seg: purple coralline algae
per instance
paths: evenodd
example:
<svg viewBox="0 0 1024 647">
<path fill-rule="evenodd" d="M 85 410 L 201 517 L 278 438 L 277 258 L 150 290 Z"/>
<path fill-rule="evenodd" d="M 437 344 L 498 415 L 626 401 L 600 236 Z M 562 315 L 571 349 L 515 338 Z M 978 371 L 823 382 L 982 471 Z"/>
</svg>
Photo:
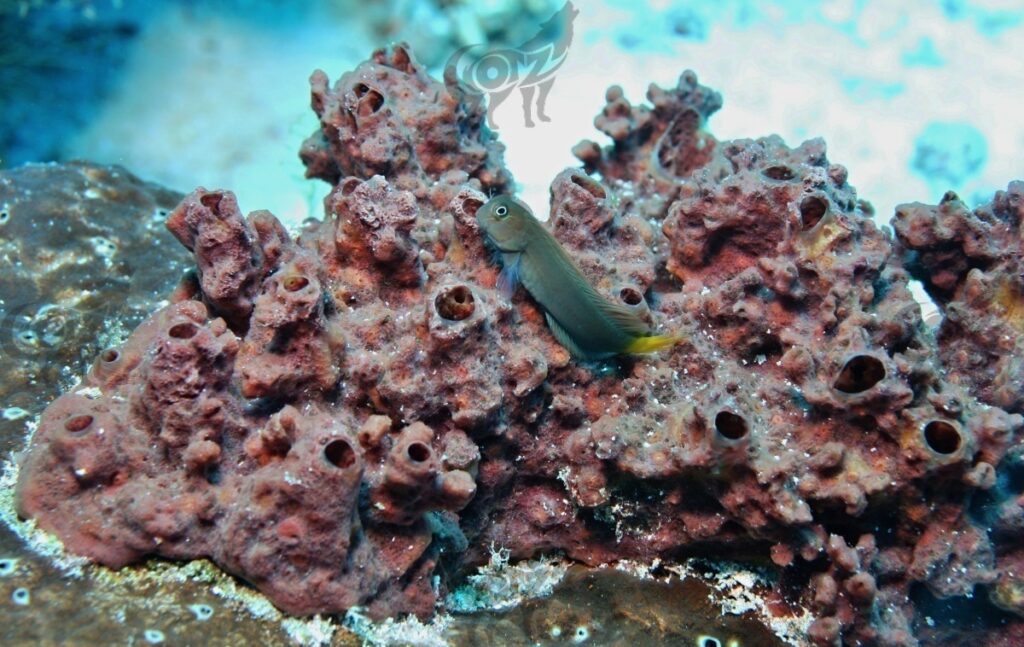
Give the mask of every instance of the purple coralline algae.
<svg viewBox="0 0 1024 647">
<path fill-rule="evenodd" d="M 427 76 L 404 46 L 379 51 L 331 87 L 322 71 L 312 75 L 312 105 L 322 125 L 300 151 L 309 175 L 331 183 L 324 219 L 291 234 L 267 211 L 242 215 L 231 192 L 196 189 L 166 219 L 170 231 L 194 255 L 197 271 L 121 347 L 104 351 L 80 385 L 48 406 L 22 462 L 17 494 L 20 513 L 62 538 L 69 550 L 115 568 L 154 554 L 179 560 L 206 557 L 257 587 L 289 614 L 335 613 L 364 606 L 372 617 L 434 614 L 453 575 L 486 561 L 491 545 L 507 548 L 514 560 L 558 552 L 589 566 L 625 559 L 667 563 L 690 556 L 720 556 L 774 563 L 778 614 L 800 605 L 813 612 L 809 643 L 908 646 L 948 639 L 919 606 L 984 593 L 1005 620 L 985 629 L 985 644 L 1011 644 L 1024 630 L 1024 499 L 1020 497 L 1024 281 L 1020 261 L 1024 186 L 1018 182 L 972 213 L 952 195 L 936 207 L 909 204 L 896 211 L 896 239 L 879 226 L 818 139 L 790 149 L 779 137 L 719 142 L 705 128 L 722 99 L 687 70 L 674 88 L 650 87 L 647 105 L 633 106 L 615 86 L 595 123 L 613 143 L 581 142 L 574 150 L 584 166 L 564 170 L 552 182 L 549 226 L 599 292 L 686 341 L 657 355 L 576 363 L 549 333 L 540 310 L 523 291 L 504 298 L 474 215 L 488 197 L 513 186 L 482 113 Z M 936 335 L 924 322 L 908 287 L 912 276 L 924 281 L 946 315 Z"/>
</svg>

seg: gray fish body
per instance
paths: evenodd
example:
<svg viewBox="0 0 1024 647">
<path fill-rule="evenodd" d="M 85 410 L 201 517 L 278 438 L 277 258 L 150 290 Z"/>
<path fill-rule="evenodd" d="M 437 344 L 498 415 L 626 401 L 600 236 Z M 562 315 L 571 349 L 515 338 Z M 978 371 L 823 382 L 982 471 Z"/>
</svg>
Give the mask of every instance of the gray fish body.
<svg viewBox="0 0 1024 647">
<path fill-rule="evenodd" d="M 635 337 L 649 334 L 649 326 L 623 308 L 609 302 L 593 288 L 554 238 L 539 222 L 535 221 L 537 231 L 519 259 L 519 279 L 535 300 L 568 336 L 582 356 L 594 359 L 614 355 L 623 351 Z M 619 310 L 618 316 L 614 318 L 610 310 Z"/>
<path fill-rule="evenodd" d="M 599 359 L 625 352 L 636 339 L 650 335 L 650 327 L 641 319 L 621 305 L 607 300 L 595 290 L 559 243 L 523 204 L 507 196 L 500 196 L 477 212 L 478 221 L 491 242 L 501 253 L 505 274 L 520 282 L 544 311 L 553 334 L 575 356 L 587 359 Z M 502 205 L 505 209 L 504 216 L 496 218 L 492 212 Z"/>
</svg>

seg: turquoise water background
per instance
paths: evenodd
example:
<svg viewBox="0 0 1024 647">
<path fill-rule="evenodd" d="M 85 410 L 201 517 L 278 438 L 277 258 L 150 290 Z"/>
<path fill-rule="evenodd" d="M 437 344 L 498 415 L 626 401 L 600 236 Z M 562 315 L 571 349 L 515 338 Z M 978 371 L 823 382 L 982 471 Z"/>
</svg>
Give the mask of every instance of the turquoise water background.
<svg viewBox="0 0 1024 647">
<path fill-rule="evenodd" d="M 560 169 L 576 163 L 568 149 L 582 138 L 601 136 L 591 127 L 607 86 L 618 82 L 632 101 L 641 101 L 648 83 L 671 84 L 686 67 L 724 95 L 726 105 L 709 126 L 718 138 L 755 137 L 778 132 L 792 145 L 808 137 L 825 137 L 831 160 L 847 165 L 862 197 L 874 202 L 880 222 L 887 222 L 896 203 L 913 200 L 936 201 L 948 188 L 977 203 L 1022 174 L 1019 151 L 1024 149 L 1024 117 L 1020 117 L 1020 88 L 1024 87 L 1024 3 L 1017 0 L 829 0 L 824 2 L 728 0 L 724 2 L 579 1 L 573 43 L 547 103 L 552 122 L 524 127 L 517 98 L 506 102 L 497 113 L 509 165 L 526 199 L 543 215 L 548 183 Z M 305 181 L 295 152 L 316 124 L 308 105 L 308 74 L 320 66 L 334 79 L 366 57 L 374 47 L 406 39 L 436 75 L 457 45 L 481 41 L 512 44 L 561 5 L 550 0 L 490 0 L 470 3 L 317 1 L 301 3 L 248 0 L 202 2 L 110 0 L 28 1 L 3 3 L 4 61 L 0 79 L 5 99 L 0 115 L 0 164 L 9 167 L 24 162 L 82 158 L 125 165 L 137 174 L 185 192 L 199 185 L 234 189 L 244 209 L 268 208 L 292 226 L 318 213 L 326 185 Z"/>
</svg>

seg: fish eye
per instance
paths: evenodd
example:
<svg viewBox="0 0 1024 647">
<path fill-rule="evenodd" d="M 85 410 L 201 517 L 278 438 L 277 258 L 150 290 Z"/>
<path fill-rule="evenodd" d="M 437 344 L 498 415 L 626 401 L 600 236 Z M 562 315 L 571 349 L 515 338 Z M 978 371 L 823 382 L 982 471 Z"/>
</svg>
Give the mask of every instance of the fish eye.
<svg viewBox="0 0 1024 647">
<path fill-rule="evenodd" d="M 496 208 L 494 212 L 497 217 L 502 218 L 508 215 L 508 211 L 507 206 L 501 205 Z"/>
</svg>

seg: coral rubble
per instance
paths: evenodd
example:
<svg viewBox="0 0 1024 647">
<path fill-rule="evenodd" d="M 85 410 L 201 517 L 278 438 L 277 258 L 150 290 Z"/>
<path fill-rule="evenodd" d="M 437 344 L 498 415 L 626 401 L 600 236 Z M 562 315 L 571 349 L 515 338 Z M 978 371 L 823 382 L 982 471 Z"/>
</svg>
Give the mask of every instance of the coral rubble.
<svg viewBox="0 0 1024 647">
<path fill-rule="evenodd" d="M 70 550 L 116 567 L 152 554 L 181 559 L 207 557 L 258 587 L 288 613 L 309 614 L 367 607 L 371 617 L 432 613 L 448 582 L 439 575 L 486 561 L 491 546 L 505 547 L 515 560 L 557 552 L 590 566 L 618 560 L 674 560 L 686 555 L 723 554 L 775 563 L 780 600 L 812 609 L 811 642 L 914 646 L 926 632 L 920 600 L 958 598 L 988 586 L 995 605 L 1021 614 L 1024 585 L 1014 572 L 1024 519 L 1011 476 L 1020 473 L 1020 239 L 1020 184 L 971 215 L 952 198 L 936 208 L 909 206 L 896 215 L 897 246 L 816 139 L 790 149 L 778 137 L 718 142 L 704 127 L 722 99 L 686 71 L 675 88 L 648 90 L 651 106 L 633 106 L 613 87 L 597 124 L 614 143 L 583 142 L 575 149 L 585 167 L 563 171 L 552 183 L 549 225 L 600 292 L 688 341 L 658 355 L 587 364 L 574 362 L 547 330 L 541 312 L 522 291 L 506 301 L 473 215 L 489 194 L 512 185 L 482 114 L 428 77 L 403 46 L 381 51 L 330 88 L 322 72 L 312 75 L 313 105 L 322 125 L 300 152 L 309 175 L 332 183 L 324 220 L 291 235 L 266 211 L 243 216 L 230 192 L 196 189 L 168 216 L 168 228 L 194 254 L 197 272 L 121 346 L 101 355 L 81 385 L 49 405 L 24 459 L 18 493 L 21 512 L 61 537 Z M 926 280 L 948 315 L 936 343 L 908 288 L 911 273 Z M 1014 630 L 1011 624 L 990 631 L 992 641 Z"/>
</svg>

